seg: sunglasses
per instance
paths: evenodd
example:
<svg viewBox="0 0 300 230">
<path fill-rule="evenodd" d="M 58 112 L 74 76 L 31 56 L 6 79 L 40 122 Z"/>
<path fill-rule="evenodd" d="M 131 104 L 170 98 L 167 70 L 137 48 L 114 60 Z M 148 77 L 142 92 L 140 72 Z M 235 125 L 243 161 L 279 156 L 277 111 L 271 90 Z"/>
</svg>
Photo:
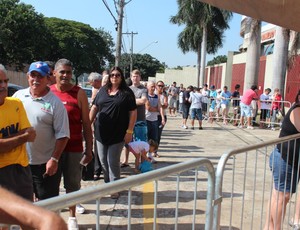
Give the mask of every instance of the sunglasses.
<svg viewBox="0 0 300 230">
<path fill-rule="evenodd" d="M 161 88 L 165 86 L 163 85 L 156 85 Z"/>
<path fill-rule="evenodd" d="M 9 80 L 10 79 L 3 79 L 5 80 L 0 80 L 0 84 L 4 84 L 3 83 L 7 84 Z"/>
<path fill-rule="evenodd" d="M 121 77 L 121 74 L 117 73 L 118 74 L 111 74 L 110 77 L 117 77 L 117 78 Z"/>
</svg>

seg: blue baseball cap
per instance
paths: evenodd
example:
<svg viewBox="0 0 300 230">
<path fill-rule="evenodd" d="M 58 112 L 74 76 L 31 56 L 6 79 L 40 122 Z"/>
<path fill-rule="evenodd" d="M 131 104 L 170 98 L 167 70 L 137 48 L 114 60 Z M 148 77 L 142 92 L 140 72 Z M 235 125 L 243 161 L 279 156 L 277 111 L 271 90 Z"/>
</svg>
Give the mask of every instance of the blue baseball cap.
<svg viewBox="0 0 300 230">
<path fill-rule="evenodd" d="M 40 61 L 36 62 L 34 62 L 30 65 L 28 73 L 32 73 L 30 72 L 35 71 L 39 73 L 44 77 L 50 74 L 50 69 L 47 63 Z"/>
</svg>

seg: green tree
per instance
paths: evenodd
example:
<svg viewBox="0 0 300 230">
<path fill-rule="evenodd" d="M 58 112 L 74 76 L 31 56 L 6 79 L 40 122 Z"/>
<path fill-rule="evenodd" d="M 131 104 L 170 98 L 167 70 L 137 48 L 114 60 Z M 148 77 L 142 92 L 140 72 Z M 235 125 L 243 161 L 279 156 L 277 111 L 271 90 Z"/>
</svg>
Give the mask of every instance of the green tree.
<svg viewBox="0 0 300 230">
<path fill-rule="evenodd" d="M 213 58 L 213 60 L 207 62 L 208 67 L 209 66 L 212 66 L 217 64 L 226 63 L 227 61 L 227 56 L 225 55 L 220 55 L 218 56 Z"/>
<path fill-rule="evenodd" d="M 19 3 L 19 0 L 0 0 L 0 59 L 1 63 L 6 64 L 15 65 L 18 69 L 22 69 L 24 63 L 29 63 L 35 60 L 42 60 L 47 56 L 50 33 L 45 24 L 43 15 L 36 13 L 34 9 L 31 5 L 27 5 L 23 3 Z"/>
<path fill-rule="evenodd" d="M 165 67 L 165 63 L 161 63 L 155 58 L 148 54 L 133 54 L 133 69 L 137 69 L 141 70 L 142 80 L 147 80 L 149 76 L 150 77 L 154 77 L 157 72 L 163 72 Z M 120 69 L 124 70 L 125 76 L 126 78 L 130 77 L 130 54 L 125 53 L 121 55 Z"/>
<path fill-rule="evenodd" d="M 183 25 L 187 26 L 179 36 L 178 44 L 183 52 L 192 51 L 197 52 L 198 72 L 198 84 L 203 84 L 204 76 L 206 53 L 215 53 L 220 46 L 221 48 L 222 44 L 223 34 L 225 29 L 229 28 L 228 23 L 232 16 L 231 12 L 219 9 L 208 4 L 195 0 L 177 0 L 179 8 L 177 15 L 171 17 L 170 22 L 174 24 Z"/>
<path fill-rule="evenodd" d="M 50 48 L 52 52 L 51 60 L 56 60 L 59 58 L 66 58 L 72 61 L 74 65 L 75 75 L 78 76 L 84 73 L 88 73 L 92 71 L 96 71 L 99 72 L 105 68 L 109 63 L 113 61 L 112 48 L 113 45 L 112 38 L 109 33 L 105 32 L 101 29 L 95 30 L 86 24 L 74 21 L 55 18 L 46 18 L 45 22 L 55 40 Z"/>
</svg>

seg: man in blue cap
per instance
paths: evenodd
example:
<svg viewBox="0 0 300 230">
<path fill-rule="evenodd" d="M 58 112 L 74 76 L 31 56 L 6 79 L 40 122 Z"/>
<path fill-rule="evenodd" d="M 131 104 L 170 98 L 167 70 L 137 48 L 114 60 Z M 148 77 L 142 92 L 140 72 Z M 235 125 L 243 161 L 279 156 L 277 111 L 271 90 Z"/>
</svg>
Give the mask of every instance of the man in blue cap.
<svg viewBox="0 0 300 230">
<path fill-rule="evenodd" d="M 45 199 L 59 195 L 59 187 L 61 178 L 61 174 L 59 164 L 59 160 L 63 150 L 67 143 L 70 135 L 69 132 L 69 125 L 67 113 L 61 100 L 51 92 L 48 86 L 50 70 L 47 63 L 39 61 L 31 63 L 27 76 L 29 87 L 18 91 L 12 96 L 19 98 L 23 103 L 29 120 L 32 126 L 35 128 L 37 135 L 35 142 L 29 143 L 26 146 L 29 159 L 29 162 L 32 173 L 35 197 L 40 200 Z"/>
</svg>

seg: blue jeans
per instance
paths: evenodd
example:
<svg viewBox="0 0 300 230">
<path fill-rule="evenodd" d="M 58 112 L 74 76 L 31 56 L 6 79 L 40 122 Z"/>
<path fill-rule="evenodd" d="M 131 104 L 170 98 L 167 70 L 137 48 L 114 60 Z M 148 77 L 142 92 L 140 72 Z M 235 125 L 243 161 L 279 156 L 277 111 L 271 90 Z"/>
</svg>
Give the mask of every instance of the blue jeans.
<svg viewBox="0 0 300 230">
<path fill-rule="evenodd" d="M 296 192 L 297 184 L 299 180 L 298 176 L 297 169 L 293 168 L 293 166 L 289 165 L 288 162 L 281 157 L 281 154 L 277 148 L 275 148 L 271 154 L 270 156 L 269 163 L 270 168 L 273 174 L 274 182 L 274 188 L 278 191 L 284 192 L 285 190 L 288 194 L 290 192 L 294 193 Z"/>
<path fill-rule="evenodd" d="M 148 136 L 148 140 L 152 139 L 153 140 L 157 142 L 158 142 L 159 123 L 158 120 L 154 121 L 149 121 L 147 120 Z"/>
</svg>

